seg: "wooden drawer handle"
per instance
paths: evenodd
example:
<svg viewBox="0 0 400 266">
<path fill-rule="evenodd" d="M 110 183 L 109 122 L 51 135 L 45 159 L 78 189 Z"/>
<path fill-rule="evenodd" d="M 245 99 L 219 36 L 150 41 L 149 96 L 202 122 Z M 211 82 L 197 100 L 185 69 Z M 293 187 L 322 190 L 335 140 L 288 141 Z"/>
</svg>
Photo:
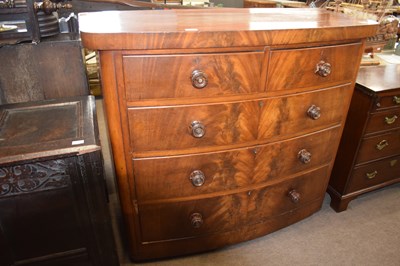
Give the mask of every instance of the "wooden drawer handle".
<svg viewBox="0 0 400 266">
<path fill-rule="evenodd" d="M 389 118 L 390 117 L 385 117 L 385 121 L 387 125 L 388 124 L 389 125 L 394 123 L 398 117 L 395 115 L 393 117 Z"/>
<path fill-rule="evenodd" d="M 378 173 L 376 170 L 375 171 L 370 173 L 366 173 L 366 177 L 369 179 L 371 179 L 375 178 Z"/>
<path fill-rule="evenodd" d="M 306 164 L 310 162 L 311 160 L 311 153 L 306 150 L 307 149 L 303 149 L 298 152 L 298 158 L 302 163 Z"/>
<path fill-rule="evenodd" d="M 383 140 L 377 144 L 376 147 L 378 150 L 382 150 L 383 149 L 387 146 L 389 146 L 389 144 L 387 140 Z"/>
<path fill-rule="evenodd" d="M 197 89 L 201 89 L 207 86 L 208 82 L 207 75 L 202 71 L 198 70 L 194 70 L 191 76 L 192 86 Z"/>
<path fill-rule="evenodd" d="M 315 105 L 311 105 L 309 109 L 307 111 L 307 115 L 311 118 L 315 120 L 319 119 L 321 115 L 320 111 L 320 107 L 319 107 Z"/>
<path fill-rule="evenodd" d="M 205 181 L 205 177 L 204 173 L 200 170 L 194 170 L 190 175 L 189 179 L 190 179 L 193 186 L 198 187 L 202 186 L 203 185 Z"/>
<path fill-rule="evenodd" d="M 196 229 L 201 227 L 203 223 L 203 219 L 201 214 L 199 213 L 193 213 L 192 215 L 191 213 L 190 220 L 191 223 L 193 228 L 197 228 Z"/>
<path fill-rule="evenodd" d="M 393 98 L 393 102 L 396 104 L 400 104 L 400 96 L 394 96 Z"/>
<path fill-rule="evenodd" d="M 197 121 L 193 121 L 191 124 L 191 126 L 192 136 L 196 138 L 202 138 L 205 134 L 205 127 L 201 122 Z"/>
<path fill-rule="evenodd" d="M 320 61 L 316 66 L 316 68 L 315 73 L 316 73 L 322 77 L 326 77 L 330 75 L 331 73 L 331 64 L 328 63 L 324 61 Z"/>
<path fill-rule="evenodd" d="M 299 202 L 301 197 L 300 194 L 300 193 L 293 189 L 294 190 L 289 191 L 288 195 L 291 201 L 296 204 L 297 203 Z"/>
</svg>

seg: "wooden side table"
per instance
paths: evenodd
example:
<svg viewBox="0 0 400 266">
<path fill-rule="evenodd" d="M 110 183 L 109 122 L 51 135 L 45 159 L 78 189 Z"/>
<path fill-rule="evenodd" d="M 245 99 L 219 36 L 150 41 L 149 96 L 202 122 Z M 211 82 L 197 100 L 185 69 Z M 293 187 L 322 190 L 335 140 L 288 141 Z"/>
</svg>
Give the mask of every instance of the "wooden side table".
<svg viewBox="0 0 400 266">
<path fill-rule="evenodd" d="M 68 99 L 4 105 L 0 106 L 0 237 L 1 265 L 100 265 L 109 266 L 118 264 L 107 205 L 105 185 L 103 177 L 103 166 L 95 113 L 95 102 L 92 96 Z"/>
<path fill-rule="evenodd" d="M 333 169 L 328 190 L 332 200 L 330 205 L 338 212 L 346 210 L 349 202 L 361 194 L 381 188 L 395 183 L 400 182 L 400 65 L 385 65 L 360 68 L 342 138 Z"/>
</svg>

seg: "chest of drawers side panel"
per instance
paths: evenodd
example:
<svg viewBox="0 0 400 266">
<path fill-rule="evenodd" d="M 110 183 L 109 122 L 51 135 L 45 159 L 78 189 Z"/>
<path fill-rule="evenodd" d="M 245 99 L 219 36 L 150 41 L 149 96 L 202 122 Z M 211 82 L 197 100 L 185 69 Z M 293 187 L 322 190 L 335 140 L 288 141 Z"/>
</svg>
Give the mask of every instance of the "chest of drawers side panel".
<svg viewBox="0 0 400 266">
<path fill-rule="evenodd" d="M 369 111 L 372 105 L 370 96 L 358 89 L 355 89 L 353 95 L 343 131 L 335 161 L 332 170 L 331 177 L 329 183 L 328 191 L 331 197 L 331 206 L 335 209 L 344 208 L 340 206 L 340 199 L 346 190 L 348 177 L 351 175 L 352 168 L 354 167 L 356 158 L 362 137 L 364 133 L 366 125 L 366 122 L 369 116 Z"/>
<path fill-rule="evenodd" d="M 137 216 L 137 212 L 133 206 L 131 195 L 136 195 L 133 184 L 132 170 L 130 166 L 130 156 L 125 148 L 128 147 L 124 141 L 127 135 L 123 129 L 127 127 L 122 121 L 126 109 L 124 103 L 124 88 L 122 84 L 123 77 L 121 77 L 122 69 L 120 52 L 116 51 L 100 51 L 99 56 L 102 79 L 102 87 L 104 99 L 106 118 L 111 145 L 115 172 L 117 177 L 116 180 L 118 188 L 121 207 L 122 212 L 131 250 L 133 254 L 137 253 L 140 245 L 138 241 L 140 237 L 140 228 Z"/>
</svg>

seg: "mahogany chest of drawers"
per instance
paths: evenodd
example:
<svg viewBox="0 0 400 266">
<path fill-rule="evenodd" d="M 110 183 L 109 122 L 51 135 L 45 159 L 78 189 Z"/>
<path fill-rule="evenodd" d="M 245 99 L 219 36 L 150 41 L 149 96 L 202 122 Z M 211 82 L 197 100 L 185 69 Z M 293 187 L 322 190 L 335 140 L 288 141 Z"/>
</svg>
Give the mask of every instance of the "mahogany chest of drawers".
<svg viewBox="0 0 400 266">
<path fill-rule="evenodd" d="M 400 181 L 400 65 L 386 65 L 360 68 L 346 123 L 333 169 L 328 191 L 332 199 L 331 204 L 332 208 L 339 212 L 346 210 L 350 201 L 362 194 Z"/>
<path fill-rule="evenodd" d="M 0 105 L 0 264 L 5 266 L 18 265 L 31 265 L 112 266 L 118 263 L 107 205 L 102 160 L 97 128 L 94 97 L 85 96 L 73 98 L 14 104 Z"/>
<path fill-rule="evenodd" d="M 353 89 L 365 38 L 376 31 L 375 25 L 312 9 L 209 9 L 195 10 L 145 11 L 80 14 L 81 35 L 84 46 L 99 50 L 104 98 L 106 109 L 122 208 L 131 245 L 130 253 L 133 260 L 144 260 L 199 252 L 258 237 L 298 221 L 319 210 L 322 204 Z"/>
</svg>

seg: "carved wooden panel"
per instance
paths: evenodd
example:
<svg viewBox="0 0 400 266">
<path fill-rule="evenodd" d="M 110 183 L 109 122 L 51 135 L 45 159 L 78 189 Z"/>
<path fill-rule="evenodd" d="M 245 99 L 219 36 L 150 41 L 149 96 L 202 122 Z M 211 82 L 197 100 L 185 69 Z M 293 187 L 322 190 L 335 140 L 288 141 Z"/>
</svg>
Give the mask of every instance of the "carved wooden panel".
<svg viewBox="0 0 400 266">
<path fill-rule="evenodd" d="M 66 171 L 67 165 L 64 160 L 58 159 L 60 160 L 53 160 L 37 163 L 16 165 L 4 167 L 0 167 L 0 197 L 16 195 L 25 193 L 36 192 L 65 187 L 70 184 L 70 177 Z"/>
</svg>

